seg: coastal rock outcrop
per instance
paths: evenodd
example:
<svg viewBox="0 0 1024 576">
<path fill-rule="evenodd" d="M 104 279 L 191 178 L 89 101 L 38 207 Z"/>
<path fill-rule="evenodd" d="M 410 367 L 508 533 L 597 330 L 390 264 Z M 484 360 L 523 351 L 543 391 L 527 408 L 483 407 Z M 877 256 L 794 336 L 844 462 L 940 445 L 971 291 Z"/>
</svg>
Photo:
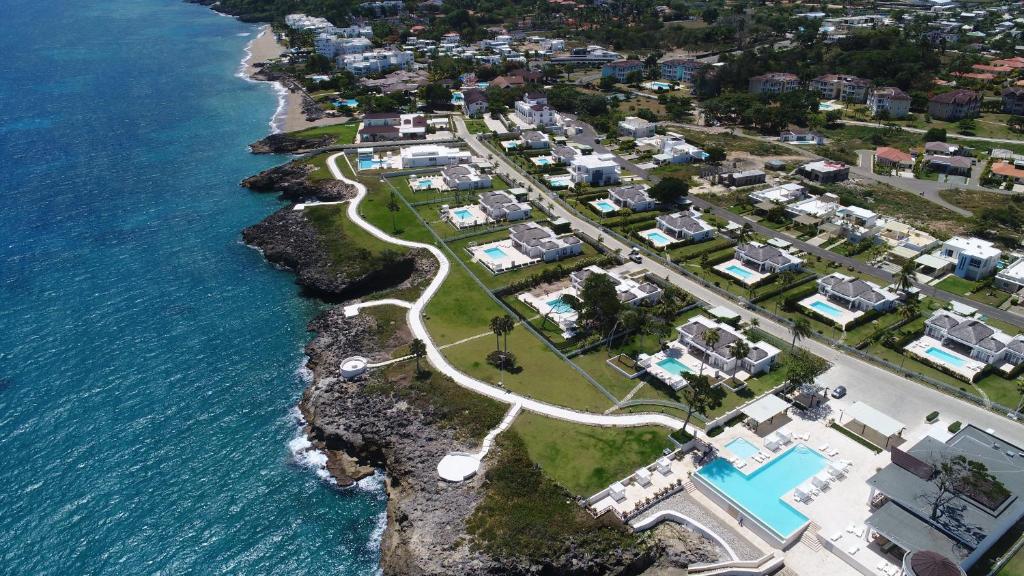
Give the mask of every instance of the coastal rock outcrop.
<svg viewBox="0 0 1024 576">
<path fill-rule="evenodd" d="M 332 136 L 308 137 L 302 137 L 287 133 L 274 133 L 250 145 L 250 151 L 255 154 L 293 154 L 330 146 L 336 142 Z"/>
<path fill-rule="evenodd" d="M 295 202 L 322 201 L 339 201 L 351 198 L 355 195 L 354 187 L 334 179 L 313 180 L 309 177 L 315 168 L 298 160 L 283 165 L 271 168 L 243 180 L 240 185 L 256 192 L 279 192 L 282 199 Z"/>
<path fill-rule="evenodd" d="M 334 256 L 323 235 L 308 217 L 307 210 L 295 210 L 288 206 L 269 216 L 259 223 L 243 230 L 242 236 L 245 243 L 261 250 L 269 262 L 295 272 L 296 281 L 308 295 L 318 297 L 329 302 L 340 302 L 396 286 L 410 285 L 434 274 L 438 264 L 429 254 L 416 251 L 405 253 L 389 251 L 382 254 L 372 254 L 362 248 L 346 246 L 339 248 L 347 256 L 341 261 Z M 323 208 L 340 209 L 336 206 Z"/>
</svg>

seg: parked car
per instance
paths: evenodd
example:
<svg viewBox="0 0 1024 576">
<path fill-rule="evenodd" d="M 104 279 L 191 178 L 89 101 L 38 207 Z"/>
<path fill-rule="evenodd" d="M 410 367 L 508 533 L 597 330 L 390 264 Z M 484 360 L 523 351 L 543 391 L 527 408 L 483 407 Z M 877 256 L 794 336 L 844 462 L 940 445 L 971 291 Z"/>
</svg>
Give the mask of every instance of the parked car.
<svg viewBox="0 0 1024 576">
<path fill-rule="evenodd" d="M 847 394 L 847 390 L 845 386 L 840 385 L 833 389 L 831 393 L 832 398 L 838 399 L 842 398 Z"/>
</svg>

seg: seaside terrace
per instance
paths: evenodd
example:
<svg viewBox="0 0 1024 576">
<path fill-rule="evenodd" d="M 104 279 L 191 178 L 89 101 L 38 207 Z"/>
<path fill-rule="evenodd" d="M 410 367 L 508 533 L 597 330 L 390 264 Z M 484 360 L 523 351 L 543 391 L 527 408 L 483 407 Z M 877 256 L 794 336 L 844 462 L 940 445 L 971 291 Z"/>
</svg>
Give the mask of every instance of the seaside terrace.
<svg viewBox="0 0 1024 576">
<path fill-rule="evenodd" d="M 881 288 L 877 284 L 837 273 L 818 279 L 818 292 L 800 301 L 800 305 L 815 314 L 824 317 L 831 322 L 843 328 L 869 311 L 885 312 L 891 310 L 898 300 L 897 294 L 886 288 Z"/>
<path fill-rule="evenodd" d="M 924 335 L 906 346 L 904 350 L 921 360 L 944 369 L 969 382 L 974 382 L 982 372 L 991 367 L 1008 376 L 1014 374 L 1024 361 L 1024 336 L 1018 335 L 1013 337 L 978 320 L 944 310 L 938 310 L 926 321 Z"/>
</svg>

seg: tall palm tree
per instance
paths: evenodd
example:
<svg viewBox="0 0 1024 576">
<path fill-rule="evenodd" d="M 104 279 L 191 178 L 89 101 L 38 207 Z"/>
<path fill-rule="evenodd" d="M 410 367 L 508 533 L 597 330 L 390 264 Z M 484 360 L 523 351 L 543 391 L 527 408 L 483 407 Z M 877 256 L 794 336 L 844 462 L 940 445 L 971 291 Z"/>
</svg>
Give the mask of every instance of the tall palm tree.
<svg viewBox="0 0 1024 576">
<path fill-rule="evenodd" d="M 508 353 L 507 346 L 507 336 L 514 330 L 516 323 L 515 319 L 511 315 L 505 314 L 500 321 L 504 345 L 504 352 L 507 357 Z"/>
<path fill-rule="evenodd" d="M 490 321 L 489 326 L 491 330 L 496 336 L 496 350 L 500 350 L 500 338 L 502 334 L 504 326 L 503 321 L 501 316 L 494 316 Z"/>
<path fill-rule="evenodd" d="M 390 193 L 386 208 L 390 212 L 392 216 L 393 232 L 397 232 L 396 214 L 400 211 L 400 207 L 395 196 L 395 194 L 392 190 Z"/>
<path fill-rule="evenodd" d="M 915 264 L 912 260 L 908 260 L 901 268 L 897 276 L 897 280 L 896 284 L 898 289 L 906 293 L 912 286 L 915 279 Z"/>
<path fill-rule="evenodd" d="M 720 332 L 716 329 L 705 330 L 703 335 L 703 339 L 707 347 L 713 350 L 715 346 L 720 340 Z M 707 353 L 702 355 L 699 375 L 702 375 L 703 369 L 707 355 Z"/>
<path fill-rule="evenodd" d="M 790 328 L 791 333 L 793 336 L 791 348 L 794 348 L 797 341 L 809 336 L 813 333 L 809 321 L 804 318 L 796 318 Z"/>
<path fill-rule="evenodd" d="M 919 311 L 918 302 L 914 299 L 909 299 L 899 306 L 898 313 L 901 319 L 908 321 L 918 316 L 920 312 Z"/>
<path fill-rule="evenodd" d="M 746 221 L 743 225 L 740 230 L 737 234 L 737 244 L 743 244 L 751 240 L 753 235 L 753 229 L 750 223 Z"/>
<path fill-rule="evenodd" d="M 791 270 L 785 270 L 778 275 L 778 280 L 781 286 L 784 288 L 792 285 L 796 278 L 796 273 Z M 774 308 L 777 314 L 779 302 L 782 298 L 776 298 Z"/>
<path fill-rule="evenodd" d="M 743 358 L 745 358 L 750 352 L 750 347 L 745 340 L 739 339 L 734 342 L 730 348 L 730 353 L 733 359 L 734 359 L 741 363 Z"/>
<path fill-rule="evenodd" d="M 422 339 L 416 338 L 410 344 L 410 353 L 415 356 L 416 366 L 416 373 L 420 375 L 421 371 L 420 359 L 428 353 L 426 346 Z"/>
</svg>

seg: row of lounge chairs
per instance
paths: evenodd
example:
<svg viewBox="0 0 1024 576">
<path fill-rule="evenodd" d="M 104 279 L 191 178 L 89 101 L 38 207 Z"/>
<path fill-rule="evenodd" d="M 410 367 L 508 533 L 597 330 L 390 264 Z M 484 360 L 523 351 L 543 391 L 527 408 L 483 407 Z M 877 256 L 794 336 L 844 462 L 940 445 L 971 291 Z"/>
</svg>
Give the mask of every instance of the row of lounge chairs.
<svg viewBox="0 0 1024 576">
<path fill-rule="evenodd" d="M 793 496 L 794 501 L 800 503 L 806 503 L 830 488 L 831 484 L 844 478 L 851 463 L 843 461 L 835 462 L 830 461 L 823 470 L 812 477 L 801 485 L 794 489 Z"/>
</svg>

